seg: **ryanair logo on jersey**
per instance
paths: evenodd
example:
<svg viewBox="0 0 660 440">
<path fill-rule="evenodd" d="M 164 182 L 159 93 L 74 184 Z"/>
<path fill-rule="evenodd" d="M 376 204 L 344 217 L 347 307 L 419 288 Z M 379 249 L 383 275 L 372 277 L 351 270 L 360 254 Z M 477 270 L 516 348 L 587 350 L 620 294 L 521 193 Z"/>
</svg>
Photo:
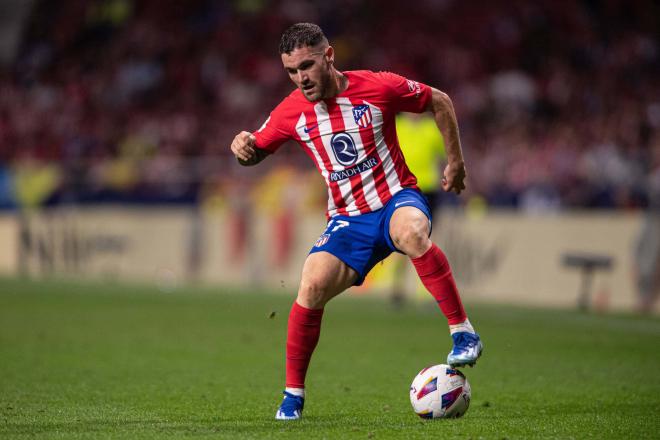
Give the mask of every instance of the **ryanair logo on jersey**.
<svg viewBox="0 0 660 440">
<path fill-rule="evenodd" d="M 372 120 L 372 114 L 369 106 L 365 104 L 360 105 L 353 107 L 353 113 L 354 119 L 358 126 L 363 128 L 367 128 L 371 124 Z"/>
<path fill-rule="evenodd" d="M 348 166 L 355 164 L 358 158 L 358 152 L 355 143 L 350 134 L 344 132 L 333 134 L 330 142 L 333 152 L 337 160 L 341 165 Z"/>
<path fill-rule="evenodd" d="M 330 182 L 335 182 L 346 179 L 359 174 L 372 168 L 376 166 L 380 161 L 375 157 L 370 157 L 365 160 L 354 166 L 340 171 L 334 171 L 330 173 L 328 178 Z"/>
</svg>

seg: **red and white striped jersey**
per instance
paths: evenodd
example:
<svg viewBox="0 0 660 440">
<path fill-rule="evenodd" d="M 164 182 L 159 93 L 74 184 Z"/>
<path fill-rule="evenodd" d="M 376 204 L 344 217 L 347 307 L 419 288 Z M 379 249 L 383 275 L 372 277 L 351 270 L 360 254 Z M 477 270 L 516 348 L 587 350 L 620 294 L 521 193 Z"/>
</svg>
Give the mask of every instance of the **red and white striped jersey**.
<svg viewBox="0 0 660 440">
<path fill-rule="evenodd" d="M 314 161 L 328 188 L 328 217 L 339 215 L 353 216 L 367 213 L 380 209 L 402 188 L 416 188 L 416 178 L 407 167 L 397 139 L 395 123 L 395 115 L 399 112 L 410 112 L 421 113 L 426 109 L 432 95 L 430 87 L 389 72 L 363 71 L 342 72 L 349 80 L 347 89 L 335 97 L 310 103 L 298 88 L 285 98 L 272 112 L 261 128 L 254 133 L 257 147 L 273 153 L 288 139 L 296 140 Z"/>
</svg>

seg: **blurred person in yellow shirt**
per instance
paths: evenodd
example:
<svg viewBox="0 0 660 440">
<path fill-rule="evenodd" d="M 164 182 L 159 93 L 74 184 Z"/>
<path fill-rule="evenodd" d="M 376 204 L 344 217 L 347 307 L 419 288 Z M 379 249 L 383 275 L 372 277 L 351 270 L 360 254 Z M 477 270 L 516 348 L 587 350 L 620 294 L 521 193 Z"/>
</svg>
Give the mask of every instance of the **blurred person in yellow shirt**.
<svg viewBox="0 0 660 440">
<path fill-rule="evenodd" d="M 399 142 L 407 164 L 410 170 L 417 177 L 417 185 L 427 199 L 432 212 L 436 211 L 441 195 L 442 163 L 446 157 L 443 137 L 436 125 L 432 115 L 428 114 L 399 113 L 396 117 L 396 125 Z M 405 299 L 405 259 L 401 258 L 394 261 L 394 275 L 392 284 L 391 299 L 395 306 L 400 307 Z"/>
<path fill-rule="evenodd" d="M 407 164 L 417 179 L 417 185 L 427 198 L 432 209 L 435 210 L 439 201 L 438 198 L 440 194 L 442 174 L 441 164 L 446 157 L 443 137 L 437 128 L 434 119 L 429 115 L 423 114 L 401 113 L 396 116 L 396 124 L 399 141 Z"/>
</svg>

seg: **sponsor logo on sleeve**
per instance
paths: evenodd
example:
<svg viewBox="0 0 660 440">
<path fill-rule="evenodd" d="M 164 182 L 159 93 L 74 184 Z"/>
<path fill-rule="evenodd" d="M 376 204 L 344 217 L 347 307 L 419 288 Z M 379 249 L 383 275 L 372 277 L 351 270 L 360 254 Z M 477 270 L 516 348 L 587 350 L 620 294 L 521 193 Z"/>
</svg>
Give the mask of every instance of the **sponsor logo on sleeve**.
<svg viewBox="0 0 660 440">
<path fill-rule="evenodd" d="M 415 98 L 418 98 L 421 94 L 421 87 L 418 81 L 407 80 L 407 82 L 408 88 L 411 93 L 415 92 Z"/>
</svg>

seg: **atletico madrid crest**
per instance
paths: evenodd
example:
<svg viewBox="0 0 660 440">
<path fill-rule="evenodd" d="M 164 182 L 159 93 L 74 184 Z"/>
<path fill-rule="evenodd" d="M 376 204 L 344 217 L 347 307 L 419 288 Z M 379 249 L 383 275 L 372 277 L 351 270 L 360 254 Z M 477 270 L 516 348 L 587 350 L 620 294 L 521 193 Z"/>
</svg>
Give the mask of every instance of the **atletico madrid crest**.
<svg viewBox="0 0 660 440">
<path fill-rule="evenodd" d="M 314 247 L 320 247 L 327 243 L 330 237 L 330 235 L 328 234 L 322 234 L 318 239 L 315 244 Z"/>
<path fill-rule="evenodd" d="M 371 124 L 372 120 L 372 114 L 369 106 L 365 104 L 361 104 L 363 105 L 358 105 L 353 107 L 353 113 L 354 119 L 358 126 L 363 128 L 367 128 Z"/>
</svg>

